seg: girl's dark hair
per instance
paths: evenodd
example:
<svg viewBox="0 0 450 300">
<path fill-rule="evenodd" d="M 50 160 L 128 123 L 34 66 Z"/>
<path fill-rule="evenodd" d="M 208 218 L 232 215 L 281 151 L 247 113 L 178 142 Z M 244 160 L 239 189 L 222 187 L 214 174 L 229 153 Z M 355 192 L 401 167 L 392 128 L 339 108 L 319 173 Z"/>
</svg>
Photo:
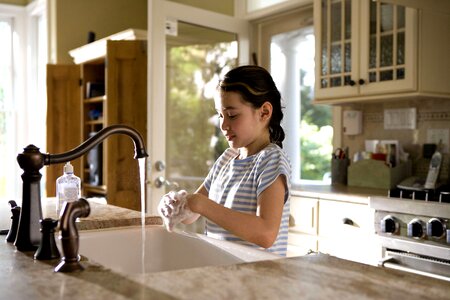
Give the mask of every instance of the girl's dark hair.
<svg viewBox="0 0 450 300">
<path fill-rule="evenodd" d="M 281 124 L 283 117 L 281 102 L 281 96 L 269 72 L 264 68 L 252 65 L 243 66 L 237 67 L 229 71 L 219 85 L 220 90 L 226 92 L 232 91 L 234 92 L 238 92 L 246 102 L 250 103 L 255 108 L 260 108 L 266 101 L 270 102 L 273 108 L 272 116 L 269 122 L 270 141 L 282 147 L 282 142 L 285 138 L 285 134 Z"/>
</svg>

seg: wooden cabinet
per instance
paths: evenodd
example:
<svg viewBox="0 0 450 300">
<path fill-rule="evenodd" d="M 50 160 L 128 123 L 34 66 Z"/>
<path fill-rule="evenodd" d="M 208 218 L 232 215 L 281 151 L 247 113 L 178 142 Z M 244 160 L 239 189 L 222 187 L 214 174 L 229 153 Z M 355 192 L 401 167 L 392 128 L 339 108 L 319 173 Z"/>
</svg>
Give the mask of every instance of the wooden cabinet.
<svg viewBox="0 0 450 300">
<path fill-rule="evenodd" d="M 46 138 L 47 150 L 41 149 L 41 152 L 56 153 L 62 153 L 74 148 L 79 145 L 82 138 L 81 131 L 80 79 L 80 68 L 76 65 L 47 65 L 47 134 Z M 63 174 L 63 164 L 58 164 L 45 167 L 46 189 L 46 193 L 48 197 L 56 197 L 56 179 Z M 71 162 L 77 175 L 81 173 L 81 158 Z"/>
<path fill-rule="evenodd" d="M 325 253 L 345 259 L 364 263 L 377 264 L 381 253 L 381 249 L 377 244 L 374 233 L 373 222 L 374 215 L 367 204 L 363 204 L 328 200 L 320 200 L 319 221 L 320 219 L 319 232 L 319 251 Z"/>
<path fill-rule="evenodd" d="M 310 251 L 317 251 L 345 259 L 370 264 L 376 264 L 381 254 L 381 247 L 377 244 L 374 232 L 373 223 L 373 213 L 367 204 L 316 198 L 293 196 L 291 199 L 291 214 L 292 222 L 289 230 L 288 247 L 288 256 L 302 255 Z"/>
<path fill-rule="evenodd" d="M 57 101 L 58 105 L 49 107 L 48 112 L 49 120 L 53 120 L 48 127 L 48 152 L 53 153 L 59 153 L 72 149 L 75 145 L 72 139 L 70 145 L 66 140 L 57 138 L 59 136 L 71 136 L 76 137 L 76 146 L 80 144 L 101 129 L 114 124 L 122 124 L 130 126 L 139 131 L 146 142 L 147 106 L 147 49 L 145 40 L 117 40 L 107 39 L 95 42 L 74 50 L 70 52 L 76 63 L 73 67 L 78 75 L 77 81 L 78 89 L 65 89 L 65 93 L 60 93 L 59 97 L 52 97 L 52 103 Z M 107 203 L 140 211 L 140 194 L 138 162 L 134 158 L 134 146 L 132 140 L 126 135 L 114 135 L 109 137 L 101 144 L 82 157 L 75 167 L 75 173 L 82 178 L 82 196 L 99 196 L 106 197 Z M 55 180 L 60 172 L 47 174 L 47 194 L 52 194 Z M 49 95 L 55 94 L 61 88 L 55 85 L 48 85 Z M 52 70 L 58 70 L 62 66 L 54 65 L 48 67 L 49 73 L 47 78 L 52 78 Z M 62 112 L 57 106 L 68 107 L 62 116 Z"/>
<path fill-rule="evenodd" d="M 450 24 L 450 17 L 444 14 L 436 16 L 429 11 L 422 11 L 412 8 L 369 0 L 314 0 L 316 46 L 316 73 L 315 102 L 320 103 L 340 103 L 370 100 L 424 96 L 434 96 L 450 98 L 450 87 L 445 82 L 446 75 L 445 68 L 436 65 L 441 50 L 434 49 L 440 47 L 448 50 L 450 46 L 450 39 L 441 33 L 443 28 L 448 28 Z M 450 60 L 446 54 L 441 63 L 448 67 Z"/>
<path fill-rule="evenodd" d="M 317 252 L 318 248 L 317 242 L 318 238 L 318 206 L 319 200 L 314 198 L 300 197 L 291 197 L 291 222 L 290 220 L 291 225 L 289 229 L 288 240 L 288 255 L 298 255 L 305 254 L 311 251 Z"/>
</svg>

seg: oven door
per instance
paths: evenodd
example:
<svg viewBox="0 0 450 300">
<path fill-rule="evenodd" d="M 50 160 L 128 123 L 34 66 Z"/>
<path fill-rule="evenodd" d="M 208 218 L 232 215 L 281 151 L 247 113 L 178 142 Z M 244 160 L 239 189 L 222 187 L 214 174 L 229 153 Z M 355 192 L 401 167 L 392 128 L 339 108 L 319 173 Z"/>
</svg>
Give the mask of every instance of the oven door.
<svg viewBox="0 0 450 300">
<path fill-rule="evenodd" d="M 408 239 L 396 238 L 389 236 L 378 236 L 380 242 L 383 250 L 382 259 L 378 265 L 389 268 L 396 269 L 413 273 L 445 280 L 450 282 L 450 248 L 446 245 L 434 243 L 429 241 L 419 241 Z"/>
<path fill-rule="evenodd" d="M 389 249 L 384 249 L 384 257 L 380 264 L 381 266 L 426 276 L 448 281 L 450 282 L 450 261 L 432 257 L 412 253 L 399 250 Z"/>
</svg>

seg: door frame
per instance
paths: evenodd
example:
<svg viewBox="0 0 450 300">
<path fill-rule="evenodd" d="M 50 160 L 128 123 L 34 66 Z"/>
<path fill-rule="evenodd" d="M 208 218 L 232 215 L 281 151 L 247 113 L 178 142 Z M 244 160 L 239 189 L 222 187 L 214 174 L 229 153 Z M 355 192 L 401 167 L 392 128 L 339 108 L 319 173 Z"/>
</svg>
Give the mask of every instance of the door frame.
<svg viewBox="0 0 450 300">
<path fill-rule="evenodd" d="M 157 207 L 160 199 L 164 193 L 164 188 L 156 189 L 152 188 L 157 177 L 161 176 L 165 177 L 165 170 L 158 171 L 155 167 L 155 162 L 161 160 L 165 161 L 166 146 L 166 118 L 166 41 L 165 30 L 166 20 L 175 20 L 219 30 L 235 33 L 238 38 L 239 64 L 249 64 L 249 22 L 241 19 L 169 1 L 161 0 L 148 1 L 148 71 L 147 113 L 148 117 L 147 130 L 148 151 L 149 155 L 146 166 L 146 213 L 157 215 Z"/>
</svg>

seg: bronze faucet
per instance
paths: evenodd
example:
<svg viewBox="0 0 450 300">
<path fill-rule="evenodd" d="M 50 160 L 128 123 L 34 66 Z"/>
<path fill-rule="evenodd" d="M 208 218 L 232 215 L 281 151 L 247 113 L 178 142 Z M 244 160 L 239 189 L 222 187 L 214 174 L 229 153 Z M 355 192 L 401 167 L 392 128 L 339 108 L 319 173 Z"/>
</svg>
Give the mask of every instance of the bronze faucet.
<svg viewBox="0 0 450 300">
<path fill-rule="evenodd" d="M 78 254 L 79 242 L 79 237 L 77 228 L 75 222 L 78 217 L 87 217 L 90 213 L 90 206 L 87 200 L 81 198 L 76 201 L 70 202 L 64 202 L 60 219 L 61 242 L 62 248 L 64 254 L 60 262 L 54 271 L 57 272 L 70 272 L 83 270 L 84 268 L 79 262 L 80 258 Z"/>
<path fill-rule="evenodd" d="M 135 159 L 140 158 L 148 157 L 142 137 L 136 130 L 128 126 L 122 125 L 113 125 L 104 128 L 77 147 L 67 152 L 59 154 L 44 154 L 39 151 L 39 148 L 33 145 L 29 145 L 17 156 L 17 160 L 20 166 L 24 171 L 21 177 L 23 181 L 22 202 L 18 229 L 14 244 L 19 251 L 33 251 L 37 249 L 41 238 L 39 221 L 42 219 L 42 214 L 40 188 L 40 180 L 42 176 L 39 171 L 44 165 L 48 165 L 67 162 L 75 159 L 83 155 L 112 134 L 125 134 L 132 138 L 135 148 Z"/>
</svg>

